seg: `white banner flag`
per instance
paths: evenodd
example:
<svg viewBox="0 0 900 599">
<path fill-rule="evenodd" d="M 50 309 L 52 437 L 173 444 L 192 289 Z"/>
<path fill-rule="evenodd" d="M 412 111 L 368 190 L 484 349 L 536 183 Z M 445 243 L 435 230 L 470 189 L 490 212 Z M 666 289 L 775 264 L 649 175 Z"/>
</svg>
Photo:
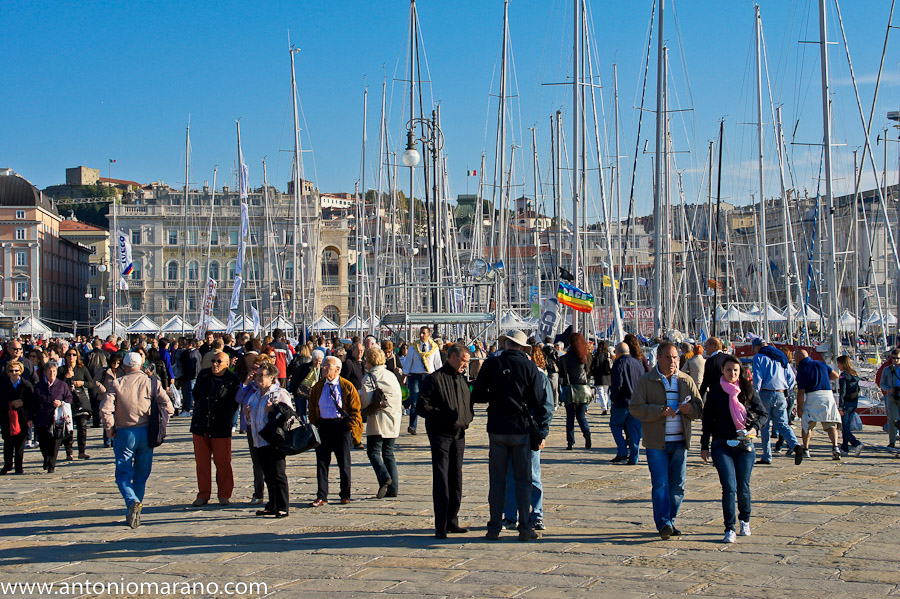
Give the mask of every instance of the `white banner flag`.
<svg viewBox="0 0 900 599">
<path fill-rule="evenodd" d="M 119 281 L 119 290 L 124 291 L 128 291 L 129 287 L 126 280 L 124 276 L 120 276 Z"/>
<path fill-rule="evenodd" d="M 549 337 L 552 341 L 555 331 L 558 318 L 558 311 L 559 303 L 556 298 L 551 297 L 546 299 L 543 303 L 543 310 L 538 325 L 538 340 L 543 341 Z"/>
<path fill-rule="evenodd" d="M 239 275 L 235 275 L 234 286 L 230 307 L 230 311 L 238 310 L 240 302 L 240 295 L 242 283 L 242 279 Z"/>
<path fill-rule="evenodd" d="M 251 305 L 251 309 L 253 328 L 253 332 L 254 336 L 259 336 L 260 324 L 259 315 L 257 309 Z"/>
<path fill-rule="evenodd" d="M 226 332 L 227 334 L 231 334 L 234 330 L 235 326 L 236 313 L 231 311 L 229 313 L 229 317 Z"/>
<path fill-rule="evenodd" d="M 208 277 L 206 288 L 204 292 L 204 296 L 200 320 L 198 324 L 198 336 L 203 337 L 206 333 L 213 310 L 214 303 L 217 292 L 217 282 L 213 279 Z"/>
<path fill-rule="evenodd" d="M 241 210 L 241 222 L 240 237 L 244 238 L 248 237 L 249 233 L 249 221 L 248 208 L 247 203 L 241 202 L 240 206 Z"/>
<path fill-rule="evenodd" d="M 130 276 L 133 271 L 132 249 L 129 237 L 120 229 L 117 233 L 117 257 L 120 269 L 119 272 L 122 277 Z"/>
</svg>

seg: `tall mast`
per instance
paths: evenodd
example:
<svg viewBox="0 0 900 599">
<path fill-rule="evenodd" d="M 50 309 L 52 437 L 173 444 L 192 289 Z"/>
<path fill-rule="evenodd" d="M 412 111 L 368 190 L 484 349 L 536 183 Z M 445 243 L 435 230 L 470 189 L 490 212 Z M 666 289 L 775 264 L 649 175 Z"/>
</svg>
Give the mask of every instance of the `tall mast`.
<svg viewBox="0 0 900 599">
<path fill-rule="evenodd" d="M 784 267 L 785 287 L 785 296 L 787 304 L 786 316 L 787 320 L 788 340 L 793 346 L 794 317 L 792 306 L 792 297 L 791 288 L 793 279 L 791 263 L 792 258 L 795 262 L 797 258 L 793 245 L 794 243 L 791 216 L 788 201 L 788 195 L 785 184 L 783 150 L 783 136 L 781 116 L 781 106 L 776 108 L 776 145 L 779 162 L 779 173 L 782 198 L 783 216 L 785 224 Z M 795 265 L 793 272 L 797 274 L 798 270 Z"/>
<path fill-rule="evenodd" d="M 509 5 L 509 0 L 504 0 L 504 6 L 502 34 L 500 80 L 498 112 L 497 145 L 495 153 L 494 170 L 493 204 L 495 210 L 499 207 L 498 220 L 498 232 L 495 259 L 503 260 L 505 256 L 506 224 L 506 195 L 505 191 L 506 137 L 507 62 L 509 27 L 508 17 Z M 498 333 L 502 318 L 503 300 L 503 282 L 498 279 L 495 298 L 495 316 Z M 494 240 L 492 235 L 492 247 Z"/>
<path fill-rule="evenodd" d="M 299 337 L 301 341 L 305 341 L 306 331 L 306 319 L 303 284 L 303 255 L 298 256 L 298 243 L 300 243 L 301 213 L 301 189 L 302 183 L 300 169 L 301 151 L 300 141 L 294 54 L 300 49 L 291 47 L 289 39 L 289 50 L 291 66 L 291 92 L 292 96 L 294 140 L 293 162 L 292 166 L 293 174 L 293 219 L 292 268 L 291 318 L 295 327 L 299 325 L 301 330 Z M 298 278 L 298 270 L 300 275 L 301 313 L 299 320 L 297 314 Z"/>
<path fill-rule="evenodd" d="M 556 253 L 558 264 L 562 259 L 562 241 L 564 216 L 562 206 L 562 184 L 561 161 L 562 133 L 561 110 L 557 110 L 555 124 L 555 147 L 554 151 L 555 159 L 555 188 L 554 192 L 556 201 L 555 212 L 557 219 Z M 559 276 L 558 269 L 554 276 Z"/>
<path fill-rule="evenodd" d="M 264 227 L 266 240 L 265 245 L 265 256 L 264 263 L 268 262 L 270 257 L 275 259 L 272 262 L 264 265 L 266 273 L 267 301 L 269 312 L 270 334 L 271 332 L 271 324 L 274 320 L 275 314 L 273 307 L 273 270 L 280 279 L 277 258 L 273 257 L 273 250 L 272 239 L 274 231 L 272 226 L 268 192 L 267 171 L 267 166 L 265 156 L 262 161 L 264 186 L 263 185 L 263 192 Z"/>
<path fill-rule="evenodd" d="M 712 314 L 712 324 L 710 336 L 717 336 L 717 313 L 719 281 L 718 277 L 719 273 L 719 253 L 720 245 L 721 199 L 722 167 L 724 127 L 724 118 L 720 121 L 719 136 L 716 209 L 715 218 L 715 234 L 714 241 L 715 245 L 713 270 L 715 283 L 711 310 Z M 728 258 L 726 253 L 726 268 L 725 289 L 728 289 L 728 275 L 727 270 Z M 726 240 L 727 238 L 727 225 L 726 227 Z"/>
<path fill-rule="evenodd" d="M 767 228 L 764 183 L 764 161 L 763 140 L 762 103 L 761 43 L 761 25 L 760 8 L 758 3 L 755 7 L 756 70 L 757 84 L 757 122 L 758 144 L 758 162 L 759 196 L 760 203 L 759 212 L 759 229 L 761 241 L 760 248 L 762 260 L 760 265 L 761 269 L 761 288 L 762 304 L 761 308 L 763 315 L 763 338 L 768 340 L 770 332 L 768 312 L 769 291 L 768 286 L 769 262 L 767 248 L 767 237 L 766 232 Z"/>
<path fill-rule="evenodd" d="M 617 64 L 613 63 L 613 70 L 614 100 L 614 140 L 615 162 L 614 160 L 615 177 L 614 181 L 615 187 L 616 215 L 616 236 L 618 247 L 617 257 L 616 262 L 619 266 L 619 279 L 622 281 L 624 289 L 624 260 L 621 221 L 621 187 L 620 164 L 619 129 L 619 105 L 617 75 Z"/>
<path fill-rule="evenodd" d="M 185 175 L 183 195 L 182 212 L 183 237 L 182 242 L 183 293 L 182 312 L 182 334 L 184 336 L 187 319 L 187 297 L 188 275 L 187 252 L 188 233 L 187 224 L 187 211 L 189 188 L 190 143 L 190 125 L 188 123 L 186 133 Z M 113 329 L 114 331 L 115 322 L 113 322 Z"/>
<path fill-rule="evenodd" d="M 415 57 L 417 46 L 417 12 L 415 0 L 410 0 L 409 63 L 409 113 L 410 127 L 412 127 L 415 116 Z M 415 165 L 409 167 L 409 184 L 410 194 L 408 199 L 409 207 L 410 259 L 410 266 L 409 281 L 415 281 L 415 256 L 418 252 L 416 245 L 415 222 L 415 202 L 414 193 Z M 414 300 L 415 296 L 412 291 L 410 287 L 407 299 L 407 311 L 415 311 Z M 408 138 L 410 145 L 413 138 L 412 129 L 408 134 Z"/>
<path fill-rule="evenodd" d="M 542 289 L 541 254 L 542 245 L 538 225 L 538 218 L 535 219 L 534 234 L 536 251 L 535 258 L 537 293 L 538 305 L 540 302 Z M 533 175 L 534 197 L 534 211 L 536 218 L 539 213 L 537 209 L 538 205 L 538 196 L 539 192 L 538 185 L 538 164 L 536 132 L 536 128 L 531 128 L 532 137 L 533 159 Z"/>
<path fill-rule="evenodd" d="M 832 355 L 835 360 L 840 354 L 839 309 L 839 301 L 837 285 L 834 215 L 834 202 L 832 192 L 831 118 L 830 103 L 830 89 L 827 50 L 826 0 L 819 0 L 820 50 L 820 57 L 822 81 L 823 129 L 825 189 L 827 210 L 826 217 L 827 244 L 826 248 L 828 259 L 827 264 L 823 264 L 829 296 L 829 311 L 828 315 L 831 338 Z"/>
<path fill-rule="evenodd" d="M 360 324 L 363 317 L 364 311 L 362 303 L 368 296 L 363 287 L 363 281 L 366 281 L 366 289 L 368 285 L 367 276 L 367 264 L 364 256 L 365 247 L 366 191 L 365 179 L 366 171 L 367 119 L 367 106 L 368 86 L 364 87 L 363 125 L 361 157 L 361 182 L 362 194 L 357 206 L 356 248 L 357 252 L 357 283 L 356 287 L 357 303 L 357 323 Z"/>
<path fill-rule="evenodd" d="M 582 20 L 581 16 L 582 0 L 574 0 L 573 85 L 572 89 L 573 101 L 572 128 L 573 132 L 572 147 L 572 195 L 573 217 L 573 267 L 572 272 L 575 277 L 575 286 L 581 288 L 584 284 L 580 275 L 580 231 L 579 204 L 581 189 L 580 157 L 581 153 L 580 148 L 581 136 L 580 131 L 582 115 L 580 98 L 581 70 L 580 62 L 582 49 Z M 580 313 L 576 311 L 574 321 L 574 330 L 579 331 Z"/>
<path fill-rule="evenodd" d="M 654 276 L 652 284 L 652 290 L 654 317 L 654 331 L 657 336 L 661 336 L 663 332 L 663 321 L 661 317 L 662 307 L 662 292 L 661 285 L 663 272 L 661 247 L 663 239 L 662 233 L 663 229 L 662 220 L 664 216 L 662 194 L 663 153 L 665 121 L 663 91 L 665 83 L 664 74 L 665 70 L 664 47 L 664 14 L 665 0 L 659 0 L 659 23 L 657 35 L 657 87 L 656 120 L 655 168 L 654 179 L 654 225 L 655 229 L 654 252 Z"/>
<path fill-rule="evenodd" d="M 386 137 L 385 133 L 386 119 L 385 109 L 386 87 L 386 77 L 383 78 L 381 112 L 379 131 L 377 191 L 375 214 L 375 243 L 373 259 L 373 278 L 372 293 L 370 301 L 370 312 L 369 333 L 375 335 L 375 316 L 380 310 L 381 306 L 378 300 L 380 291 L 379 265 L 381 246 L 381 228 L 382 192 Z M 396 231 L 392 230 L 392 236 Z"/>
</svg>

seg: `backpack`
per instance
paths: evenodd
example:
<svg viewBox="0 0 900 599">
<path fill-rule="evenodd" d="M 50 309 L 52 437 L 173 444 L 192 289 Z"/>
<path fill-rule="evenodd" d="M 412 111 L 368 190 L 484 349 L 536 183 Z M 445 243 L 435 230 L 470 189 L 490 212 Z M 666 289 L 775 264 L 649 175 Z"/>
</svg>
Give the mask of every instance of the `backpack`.
<svg viewBox="0 0 900 599">
<path fill-rule="evenodd" d="M 155 375 L 151 375 L 151 393 L 150 420 L 148 426 L 148 447 L 153 448 L 160 446 L 164 442 L 166 435 L 166 431 L 169 419 L 169 414 L 167 410 L 161 409 L 158 402 L 159 390 L 159 380 Z"/>
</svg>

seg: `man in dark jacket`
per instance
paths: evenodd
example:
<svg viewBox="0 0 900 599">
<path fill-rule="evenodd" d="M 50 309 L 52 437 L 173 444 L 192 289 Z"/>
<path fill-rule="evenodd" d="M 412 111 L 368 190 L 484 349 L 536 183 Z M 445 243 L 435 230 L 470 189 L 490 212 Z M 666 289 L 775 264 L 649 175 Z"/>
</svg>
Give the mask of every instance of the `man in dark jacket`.
<svg viewBox="0 0 900 599">
<path fill-rule="evenodd" d="M 186 346 L 179 356 L 179 360 L 181 367 L 181 379 L 183 399 L 183 416 L 190 416 L 193 408 L 193 393 L 197 377 L 201 369 L 202 356 L 198 350 L 199 344 L 199 340 L 188 340 Z"/>
<path fill-rule="evenodd" d="M 629 466 L 638 463 L 639 449 L 639 444 L 641 437 L 641 423 L 629 413 L 629 403 L 638 379 L 645 373 L 642 363 L 630 355 L 630 347 L 625 343 L 620 343 L 615 347 L 616 357 L 612 367 L 610 391 L 611 408 L 610 421 L 610 428 L 617 447 L 617 455 L 609 462 L 614 463 L 626 462 Z"/>
<path fill-rule="evenodd" d="M 433 499 L 435 515 L 435 538 L 446 539 L 448 533 L 466 533 L 467 529 L 459 525 L 458 516 L 462 495 L 462 464 L 465 445 L 465 432 L 474 417 L 469 388 L 464 373 L 470 359 L 470 351 L 465 345 L 455 344 L 448 349 L 447 362 L 423 381 L 416 406 L 417 413 L 424 417 L 432 455 L 433 479 Z"/>
<path fill-rule="evenodd" d="M 194 389 L 194 406 L 190 429 L 192 434 L 198 484 L 198 494 L 192 505 L 198 507 L 206 504 L 211 496 L 211 461 L 215 461 L 216 471 L 217 494 L 220 505 L 229 505 L 234 485 L 231 457 L 232 422 L 237 411 L 236 395 L 241 385 L 237 375 L 229 370 L 230 358 L 225 352 L 220 352 L 213 358 L 211 368 L 200 371 Z"/>
<path fill-rule="evenodd" d="M 504 349 L 503 353 L 486 360 L 475 383 L 472 399 L 474 403 L 488 403 L 488 419 L 487 426 L 490 442 L 489 465 L 489 495 L 490 517 L 486 539 L 498 540 L 502 526 L 507 470 L 511 461 L 516 485 L 516 501 L 518 509 L 519 541 L 526 541 L 539 538 L 532 525 L 530 517 L 532 476 L 531 461 L 530 426 L 525 411 L 529 411 L 535 423 L 546 423 L 546 404 L 542 400 L 543 389 L 542 374 L 525 353 L 529 348 L 525 334 L 520 331 L 510 331 L 499 339 Z M 542 439 L 546 439 L 548 428 L 537 431 Z"/>
<path fill-rule="evenodd" d="M 86 354 L 83 363 L 88 369 L 94 381 L 100 381 L 104 372 L 108 366 L 107 359 L 107 354 L 101 349 L 102 343 L 99 337 L 94 337 L 92 341 L 92 350 Z M 92 428 L 99 428 L 102 426 L 99 406 L 101 402 L 101 398 L 96 386 L 88 390 L 89 394 L 92 412 Z"/>
<path fill-rule="evenodd" d="M 704 346 L 704 350 L 707 356 L 707 360 L 705 366 L 704 376 L 700 385 L 699 390 L 701 398 L 705 398 L 706 394 L 709 389 L 717 384 L 722 375 L 722 366 L 727 355 L 723 350 L 723 342 L 718 337 L 710 337 L 706 342 Z"/>
</svg>

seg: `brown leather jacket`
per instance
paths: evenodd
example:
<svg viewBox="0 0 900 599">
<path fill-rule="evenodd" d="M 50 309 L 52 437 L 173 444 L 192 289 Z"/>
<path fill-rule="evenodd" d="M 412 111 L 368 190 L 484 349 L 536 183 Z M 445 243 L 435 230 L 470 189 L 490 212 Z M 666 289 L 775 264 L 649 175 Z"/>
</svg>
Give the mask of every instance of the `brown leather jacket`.
<svg viewBox="0 0 900 599">
<path fill-rule="evenodd" d="M 354 444 L 361 444 L 362 430 L 361 404 L 359 394 L 350 381 L 340 376 L 340 383 L 343 409 L 349 417 L 347 425 L 351 433 Z M 316 424 L 320 418 L 319 401 L 323 391 L 326 380 L 323 375 L 311 389 L 308 405 L 308 417 L 310 423 Z"/>
</svg>

